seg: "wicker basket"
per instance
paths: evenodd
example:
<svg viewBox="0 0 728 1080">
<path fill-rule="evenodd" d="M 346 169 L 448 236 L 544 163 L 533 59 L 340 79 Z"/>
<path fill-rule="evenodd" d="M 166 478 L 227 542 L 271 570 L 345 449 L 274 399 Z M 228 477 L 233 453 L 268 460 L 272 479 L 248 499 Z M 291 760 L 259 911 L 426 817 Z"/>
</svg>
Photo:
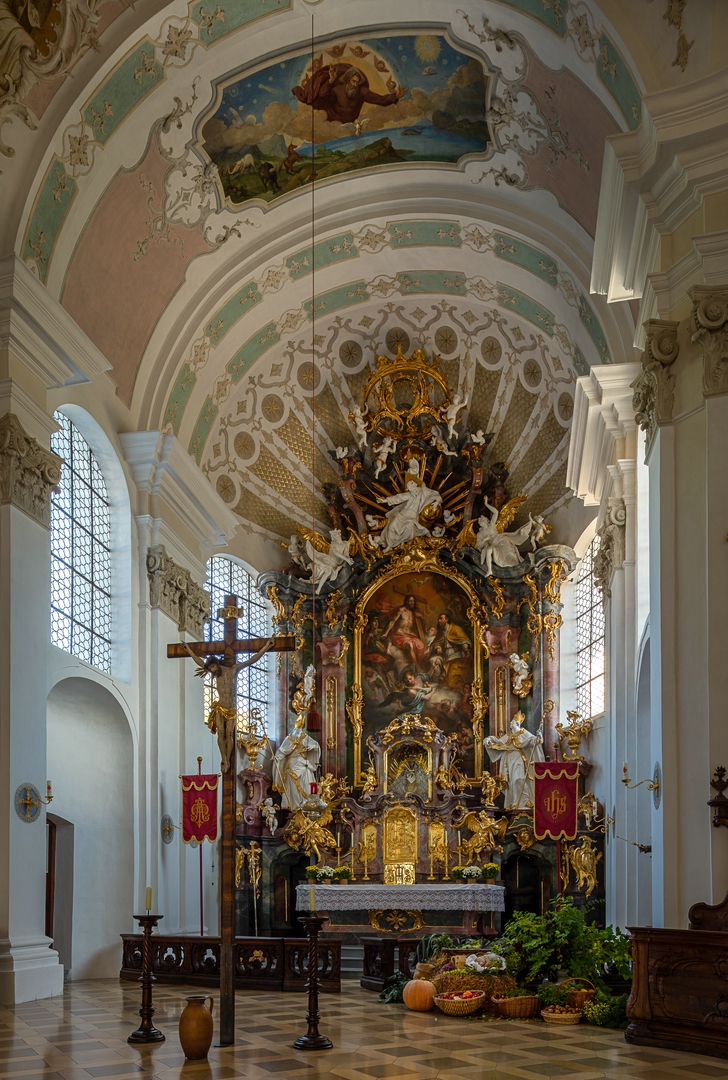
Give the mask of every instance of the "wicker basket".
<svg viewBox="0 0 728 1080">
<path fill-rule="evenodd" d="M 494 996 L 490 999 L 499 1015 L 505 1018 L 533 1019 L 537 1017 L 541 1008 L 540 1001 L 537 995 L 514 997 L 498 997 Z"/>
<path fill-rule="evenodd" d="M 447 1015 L 458 1016 L 462 1016 L 469 1015 L 477 1011 L 483 1004 L 486 995 L 483 991 L 474 991 L 475 996 L 469 999 L 446 999 L 436 996 L 434 1000 L 438 1008 Z"/>
<path fill-rule="evenodd" d="M 572 977 L 564 981 L 561 985 L 562 988 L 566 987 L 571 983 L 585 983 L 589 988 L 575 988 L 569 990 L 568 999 L 568 1006 L 581 1010 L 587 1001 L 592 1001 L 595 995 L 595 988 L 593 983 L 586 979 L 577 977 Z"/>
<path fill-rule="evenodd" d="M 580 1023 L 582 1019 L 582 1012 L 580 1011 L 569 1014 L 567 1013 L 555 1013 L 551 1011 L 551 1007 L 541 1010 L 541 1018 L 547 1023 L 559 1025 L 576 1025 Z"/>
</svg>

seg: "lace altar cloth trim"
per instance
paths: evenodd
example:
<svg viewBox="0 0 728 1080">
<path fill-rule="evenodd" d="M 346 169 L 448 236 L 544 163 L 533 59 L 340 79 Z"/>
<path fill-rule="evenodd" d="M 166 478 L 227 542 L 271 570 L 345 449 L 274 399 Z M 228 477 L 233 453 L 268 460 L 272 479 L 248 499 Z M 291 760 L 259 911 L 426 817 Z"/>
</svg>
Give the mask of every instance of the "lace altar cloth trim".
<svg viewBox="0 0 728 1080">
<path fill-rule="evenodd" d="M 383 885 L 351 884 L 347 886 L 335 885 L 297 885 L 297 910 L 310 910 L 310 891 L 314 888 L 316 909 L 322 911 L 337 911 L 378 909 L 389 910 L 397 909 L 410 910 L 457 910 L 481 912 L 504 911 L 504 887 L 482 884 L 448 884 Z"/>
</svg>

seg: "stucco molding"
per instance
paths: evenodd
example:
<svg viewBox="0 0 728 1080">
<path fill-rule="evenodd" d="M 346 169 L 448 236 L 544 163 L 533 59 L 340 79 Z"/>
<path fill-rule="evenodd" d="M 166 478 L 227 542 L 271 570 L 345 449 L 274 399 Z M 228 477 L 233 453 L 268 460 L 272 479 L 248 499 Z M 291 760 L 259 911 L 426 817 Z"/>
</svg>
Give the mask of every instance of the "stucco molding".
<svg viewBox="0 0 728 1080">
<path fill-rule="evenodd" d="M 164 546 L 159 544 L 150 548 L 147 554 L 146 564 L 150 590 L 150 603 L 152 607 L 160 609 L 176 623 L 180 631 L 186 631 L 199 640 L 204 628 L 204 621 L 210 614 L 210 594 L 200 587 L 192 578 L 190 572 L 176 563 L 168 554 Z"/>
<path fill-rule="evenodd" d="M 677 338 L 679 323 L 675 321 L 652 319 L 645 324 L 645 349 L 641 358 L 642 370 L 631 385 L 633 390 L 633 405 L 636 421 L 646 434 L 646 449 L 648 453 L 660 424 L 672 422 L 674 404 L 675 373 L 672 367 L 677 357 L 679 349 Z"/>
<path fill-rule="evenodd" d="M 16 506 L 46 528 L 50 527 L 50 496 L 59 483 L 62 458 L 46 450 L 34 439 L 28 435 L 14 414 L 7 413 L 0 418 L 0 505 L 10 504 Z"/>
<path fill-rule="evenodd" d="M 728 392 L 728 287 L 719 289 L 703 286 L 696 286 L 689 292 L 693 305 L 691 319 L 692 342 L 701 344 L 703 353 L 703 392 L 705 396 L 719 395 Z"/>
<path fill-rule="evenodd" d="M 593 567 L 595 584 L 601 590 L 604 605 L 611 596 L 611 584 L 614 572 L 622 567 L 625 559 L 626 525 L 626 506 L 623 496 L 608 497 L 606 519 L 596 534 L 600 541 L 599 548 L 594 558 Z"/>
</svg>

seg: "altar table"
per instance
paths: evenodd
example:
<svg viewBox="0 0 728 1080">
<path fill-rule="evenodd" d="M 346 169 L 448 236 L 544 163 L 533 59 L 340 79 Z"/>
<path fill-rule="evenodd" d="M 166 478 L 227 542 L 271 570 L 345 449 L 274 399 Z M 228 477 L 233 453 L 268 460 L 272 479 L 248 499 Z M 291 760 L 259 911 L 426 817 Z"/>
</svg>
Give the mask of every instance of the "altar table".
<svg viewBox="0 0 728 1080">
<path fill-rule="evenodd" d="M 312 888 L 315 896 L 315 907 L 317 911 L 384 910 L 412 909 L 427 910 L 460 910 L 477 915 L 484 912 L 503 912 L 505 908 L 504 898 L 505 890 L 502 886 L 483 884 L 468 884 L 426 883 L 406 885 L 372 884 L 357 883 L 348 885 L 301 884 L 297 886 L 297 910 L 311 911 L 310 897 Z"/>
</svg>

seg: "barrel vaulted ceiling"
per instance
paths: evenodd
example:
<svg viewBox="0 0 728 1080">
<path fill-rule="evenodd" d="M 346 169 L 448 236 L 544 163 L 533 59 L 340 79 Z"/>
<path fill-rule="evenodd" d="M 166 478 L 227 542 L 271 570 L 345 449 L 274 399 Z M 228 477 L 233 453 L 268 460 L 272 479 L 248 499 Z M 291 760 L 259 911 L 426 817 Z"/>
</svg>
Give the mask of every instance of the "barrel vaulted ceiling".
<svg viewBox="0 0 728 1080">
<path fill-rule="evenodd" d="M 491 458 L 508 461 L 512 489 L 528 493 L 531 512 L 553 511 L 566 503 L 565 473 L 575 380 L 594 366 L 631 360 L 632 311 L 590 296 L 589 285 L 605 138 L 638 126 L 644 81 L 613 20 L 622 7 L 583 0 L 406 0 L 355 4 L 348 0 L 190 0 L 134 11 L 112 0 L 83 7 L 95 17 L 80 30 L 100 42 L 101 61 L 80 50 L 73 79 L 27 78 L 14 102 L 0 98 L 1 135 L 18 153 L 2 166 L 15 250 L 106 357 L 115 397 L 128 413 L 128 427 L 173 431 L 244 526 L 275 546 L 299 524 L 326 520 L 322 485 L 338 476 L 329 451 L 353 439 L 348 413 L 377 354 L 417 348 L 439 355 L 451 387 L 468 400 L 468 424 L 495 433 Z M 305 154 L 302 123 L 312 110 L 273 99 L 274 73 L 307 64 L 314 15 L 314 63 L 360 62 L 373 88 L 384 94 L 403 83 L 395 48 L 421 58 L 422 70 L 409 70 L 410 93 L 388 108 L 365 104 L 361 123 L 348 123 L 354 170 L 323 169 L 315 184 L 315 234 L 312 238 L 312 184 L 280 164 L 280 181 L 264 190 L 243 159 L 255 131 L 283 157 L 289 140 Z M 456 125 L 465 153 L 410 161 L 384 137 L 367 156 L 358 141 L 367 123 L 413 135 L 453 98 L 472 93 L 473 76 L 484 88 L 485 110 L 475 146 L 472 126 Z M 649 64 L 670 67 L 676 29 L 647 4 L 643 19 L 654 39 Z M 232 93 L 250 86 L 252 116 L 226 107 Z M 445 53 L 458 57 L 459 68 L 446 76 L 436 68 Z M 317 113 L 316 141 L 324 141 L 335 127 Z M 53 0 L 61 13 L 81 10 L 77 0 Z"/>
</svg>

